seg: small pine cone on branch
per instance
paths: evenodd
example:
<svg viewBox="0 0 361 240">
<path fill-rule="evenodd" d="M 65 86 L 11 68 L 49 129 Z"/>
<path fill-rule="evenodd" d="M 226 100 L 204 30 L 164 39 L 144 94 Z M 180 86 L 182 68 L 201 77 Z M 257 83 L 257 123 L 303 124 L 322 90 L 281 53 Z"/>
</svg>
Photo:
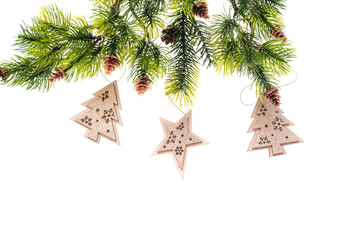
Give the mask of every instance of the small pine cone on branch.
<svg viewBox="0 0 361 240">
<path fill-rule="evenodd" d="M 136 82 L 134 84 L 136 92 L 140 95 L 142 95 L 148 90 L 150 86 L 151 80 L 146 77 L 141 77 L 143 78 L 138 78 Z"/>
<path fill-rule="evenodd" d="M 54 83 L 52 82 L 58 81 L 66 77 L 66 71 L 62 68 L 59 67 L 59 68 L 54 69 L 54 70 L 51 75 L 49 79 L 49 82 Z"/>
<path fill-rule="evenodd" d="M 279 94 L 279 90 L 275 88 L 270 88 L 265 92 L 264 96 L 269 100 L 271 104 L 277 107 L 279 107 L 281 104 L 280 99 L 281 101 L 281 96 Z"/>
<path fill-rule="evenodd" d="M 5 69 L 1 68 L 0 69 L 0 77 L 2 80 L 6 80 L 5 79 L 7 75 L 7 71 Z"/>
<path fill-rule="evenodd" d="M 206 2 L 197 2 L 199 3 L 194 3 L 193 6 L 192 11 L 194 15 L 200 17 L 200 18 L 209 19 L 210 17 L 209 18 L 208 6 Z"/>
<path fill-rule="evenodd" d="M 168 26 L 168 28 L 164 29 L 163 28 L 161 39 L 166 45 L 171 44 L 173 44 L 175 42 L 179 32 L 178 33 L 179 28 L 174 26 Z"/>
<path fill-rule="evenodd" d="M 120 62 L 118 58 L 117 57 L 108 55 L 109 56 L 104 57 L 103 60 L 103 65 L 105 72 L 106 75 L 110 75 L 113 72 L 119 67 L 120 67 Z"/>
<path fill-rule="evenodd" d="M 285 34 L 279 26 L 274 27 L 271 31 L 271 38 L 275 38 L 276 39 L 280 38 L 283 39 L 284 42 L 287 41 L 287 38 Z"/>
</svg>

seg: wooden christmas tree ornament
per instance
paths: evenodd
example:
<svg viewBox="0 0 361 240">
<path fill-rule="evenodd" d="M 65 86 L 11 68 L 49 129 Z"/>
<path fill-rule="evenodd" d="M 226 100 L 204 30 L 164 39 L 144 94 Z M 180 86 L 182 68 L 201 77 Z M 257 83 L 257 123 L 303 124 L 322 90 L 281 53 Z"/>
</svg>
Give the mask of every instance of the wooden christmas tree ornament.
<svg viewBox="0 0 361 240">
<path fill-rule="evenodd" d="M 184 178 L 185 166 L 186 166 L 187 152 L 188 147 L 196 146 L 199 145 L 208 144 L 207 142 L 192 132 L 192 125 L 191 127 L 192 120 L 192 116 L 190 110 L 185 116 L 181 118 L 178 122 L 174 123 L 167 120 L 161 118 L 161 121 L 165 137 L 156 149 L 153 154 L 154 155 L 166 153 L 171 153 L 173 157 L 175 163 L 177 167 L 182 178 Z"/>
<path fill-rule="evenodd" d="M 82 112 L 73 117 L 72 120 L 89 129 L 84 136 L 98 144 L 100 140 L 100 136 L 106 137 L 108 139 L 118 144 L 119 144 L 119 140 L 117 131 L 115 123 L 122 125 L 119 110 L 121 110 L 121 105 L 118 91 L 117 82 L 115 81 L 102 89 L 93 94 L 95 97 L 83 103 L 82 105 L 88 108 Z"/>
<path fill-rule="evenodd" d="M 282 115 L 283 112 L 279 108 L 274 106 L 267 99 L 263 102 L 259 99 L 253 112 L 252 116 L 254 120 L 251 125 L 248 132 L 255 132 L 255 133 L 248 150 L 249 151 L 264 149 L 269 149 L 269 153 L 270 157 L 286 154 L 284 147 L 286 145 L 299 143 L 303 142 L 298 136 L 288 129 L 289 126 L 295 125 Z"/>
</svg>

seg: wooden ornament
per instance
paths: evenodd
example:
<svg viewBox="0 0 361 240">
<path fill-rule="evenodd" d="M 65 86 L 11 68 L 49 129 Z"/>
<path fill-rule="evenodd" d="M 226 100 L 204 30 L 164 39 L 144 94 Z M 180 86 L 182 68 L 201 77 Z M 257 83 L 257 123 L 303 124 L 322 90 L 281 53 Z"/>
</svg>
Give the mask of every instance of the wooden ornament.
<svg viewBox="0 0 361 240">
<path fill-rule="evenodd" d="M 269 149 L 269 156 L 271 157 L 286 154 L 284 147 L 286 145 L 299 143 L 303 142 L 298 136 L 288 129 L 289 126 L 293 126 L 294 124 L 282 115 L 283 111 L 276 107 L 271 104 L 267 99 L 263 102 L 259 99 L 253 112 L 252 116 L 254 119 L 248 131 L 249 132 L 255 132 L 255 133 L 248 150 L 249 151 L 264 149 Z"/>
<path fill-rule="evenodd" d="M 156 149 L 153 154 L 154 155 L 166 153 L 171 153 L 173 157 L 175 163 L 177 167 L 182 178 L 184 178 L 185 166 L 186 166 L 187 152 L 188 147 L 199 145 L 208 144 L 207 142 L 192 132 L 192 113 L 190 110 L 186 115 L 181 118 L 178 122 L 174 123 L 167 120 L 161 118 L 161 121 L 165 137 Z"/>
<path fill-rule="evenodd" d="M 117 84 L 116 81 L 93 94 L 95 97 L 83 103 L 82 105 L 88 108 L 82 112 L 73 117 L 72 120 L 89 129 L 88 130 L 85 135 L 85 137 L 97 143 L 100 141 L 100 136 L 102 136 L 118 144 L 119 144 L 119 140 L 117 131 L 115 123 L 122 125 L 119 110 L 121 110 L 121 106 Z"/>
</svg>

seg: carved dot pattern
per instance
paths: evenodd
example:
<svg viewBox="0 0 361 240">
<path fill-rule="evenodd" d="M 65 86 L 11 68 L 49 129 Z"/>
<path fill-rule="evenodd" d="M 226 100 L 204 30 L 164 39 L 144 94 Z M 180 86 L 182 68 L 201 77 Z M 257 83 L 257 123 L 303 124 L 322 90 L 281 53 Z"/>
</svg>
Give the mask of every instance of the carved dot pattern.
<svg viewBox="0 0 361 240">
<path fill-rule="evenodd" d="M 258 141 L 259 146 L 260 145 L 266 144 L 270 144 L 271 143 L 270 139 L 269 141 L 267 137 L 262 138 L 261 136 L 259 143 Z"/>
<path fill-rule="evenodd" d="M 107 99 L 109 98 L 109 91 L 104 91 L 106 92 L 102 93 L 102 97 L 101 98 L 103 102 Z"/>
<path fill-rule="evenodd" d="M 92 119 L 87 116 L 85 118 L 81 119 L 81 122 L 88 125 L 88 126 L 92 126 Z"/>
<path fill-rule="evenodd" d="M 260 110 L 262 114 L 262 115 L 266 115 L 266 112 L 269 110 L 264 106 L 266 105 L 262 105 L 261 108 L 261 110 Z"/>
<path fill-rule="evenodd" d="M 175 139 L 178 137 L 174 134 L 174 131 L 171 131 L 167 141 L 165 142 L 168 143 L 166 144 L 175 143 Z"/>
<path fill-rule="evenodd" d="M 184 151 L 183 147 L 176 147 L 175 151 L 176 155 L 181 155 L 185 152 Z"/>
<path fill-rule="evenodd" d="M 104 110 L 104 115 L 102 116 L 102 120 L 103 119 L 107 122 L 105 123 L 109 123 L 110 122 L 112 117 L 116 118 L 115 117 L 115 114 L 112 108 L 108 110 Z"/>
<path fill-rule="evenodd" d="M 177 131 L 178 130 L 182 131 L 184 128 L 184 123 L 182 123 L 177 127 Z"/>
<path fill-rule="evenodd" d="M 282 123 L 284 122 L 284 121 L 278 117 L 276 117 L 276 118 L 272 123 L 272 124 L 274 128 L 274 130 L 278 130 L 282 131 L 283 129 Z"/>
</svg>

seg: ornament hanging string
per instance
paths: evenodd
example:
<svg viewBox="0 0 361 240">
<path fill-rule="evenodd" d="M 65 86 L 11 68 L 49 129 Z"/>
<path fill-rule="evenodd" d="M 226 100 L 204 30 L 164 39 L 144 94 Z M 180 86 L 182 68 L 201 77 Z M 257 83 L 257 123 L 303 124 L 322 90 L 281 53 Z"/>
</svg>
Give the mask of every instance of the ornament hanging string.
<svg viewBox="0 0 361 240">
<path fill-rule="evenodd" d="M 112 81 L 111 81 L 107 78 L 102 69 L 101 67 L 100 70 L 101 73 L 107 82 L 108 81 L 110 83 L 114 82 Z M 121 76 L 117 81 L 118 82 L 123 78 L 127 69 L 126 70 L 126 65 L 124 65 L 123 70 L 124 68 L 123 72 Z"/>
<path fill-rule="evenodd" d="M 183 111 L 182 110 L 182 109 L 175 104 L 173 100 L 174 99 L 170 99 L 169 97 L 169 99 L 174 106 L 182 113 L 184 113 L 182 114 L 188 117 L 189 117 L 188 114 L 187 114 Z M 189 106 L 187 103 L 188 113 L 189 111 Z"/>
<path fill-rule="evenodd" d="M 243 94 L 246 89 L 252 86 L 252 84 L 250 84 L 248 85 L 242 89 L 241 93 L 240 94 L 240 100 L 243 105 L 248 106 L 252 106 L 258 101 L 256 101 L 251 104 L 246 104 L 242 99 Z M 289 83 L 285 84 L 281 86 L 280 87 L 280 88 L 288 86 L 295 83 L 298 79 L 298 73 L 296 71 L 292 70 L 296 75 L 295 79 Z"/>
</svg>

